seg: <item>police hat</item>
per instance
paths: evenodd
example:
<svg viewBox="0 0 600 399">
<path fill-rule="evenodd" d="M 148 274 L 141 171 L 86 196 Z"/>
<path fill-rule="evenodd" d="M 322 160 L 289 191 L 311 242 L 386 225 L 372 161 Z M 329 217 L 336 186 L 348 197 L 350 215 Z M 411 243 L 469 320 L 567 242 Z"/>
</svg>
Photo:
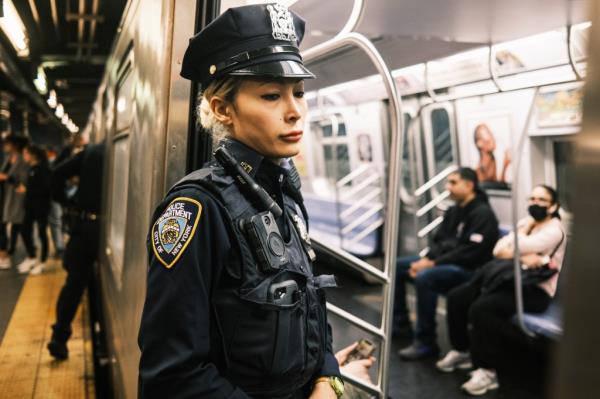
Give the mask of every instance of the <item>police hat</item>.
<svg viewBox="0 0 600 399">
<path fill-rule="evenodd" d="M 183 59 L 181 76 L 187 79 L 199 81 L 205 88 L 210 82 L 226 75 L 307 78 L 316 77 L 304 66 L 298 47 L 304 34 L 304 20 L 281 4 L 263 4 L 231 8 L 217 18 L 191 39 Z"/>
</svg>

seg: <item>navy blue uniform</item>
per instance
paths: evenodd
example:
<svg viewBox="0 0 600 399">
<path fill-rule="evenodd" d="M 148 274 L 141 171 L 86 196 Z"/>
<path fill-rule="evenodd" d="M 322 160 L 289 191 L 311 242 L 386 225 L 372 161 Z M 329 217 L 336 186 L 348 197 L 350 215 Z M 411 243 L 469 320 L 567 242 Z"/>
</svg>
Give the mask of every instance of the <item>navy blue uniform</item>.
<svg viewBox="0 0 600 399">
<path fill-rule="evenodd" d="M 308 396 L 314 377 L 339 375 L 339 369 L 331 348 L 331 335 L 325 322 L 325 331 L 320 331 L 327 339 L 326 345 L 314 353 L 314 359 L 319 359 L 308 371 L 310 381 L 294 389 L 294 378 L 299 379 L 305 370 L 299 366 L 296 376 L 283 369 L 288 365 L 293 366 L 298 354 L 305 355 L 304 338 L 292 331 L 282 337 L 279 328 L 275 328 L 261 305 L 237 298 L 245 279 L 240 275 L 248 272 L 238 267 L 242 254 L 227 211 L 213 193 L 200 187 L 185 186 L 169 193 L 155 211 L 148 239 L 149 268 L 147 294 L 140 331 L 139 342 L 142 353 L 140 365 L 140 393 L 142 398 L 248 398 L 246 388 L 253 391 L 251 397 L 299 398 Z M 287 170 L 263 160 L 261 156 L 239 143 L 234 143 L 237 157 L 256 170 L 255 178 L 280 204 L 285 213 L 277 221 L 281 227 L 287 224 L 288 229 L 280 228 L 286 241 L 290 243 L 294 230 L 289 222 L 291 207 L 284 206 L 284 199 L 291 200 L 282 189 L 289 177 Z M 245 378 L 256 371 L 258 381 L 263 373 L 266 380 L 277 384 L 279 375 L 288 378 L 283 395 L 261 394 L 262 387 Z M 169 219 L 178 219 L 181 237 L 176 244 L 164 244 L 168 239 Z M 224 302 L 222 298 L 233 303 L 225 312 L 214 301 Z M 277 346 L 285 348 L 280 364 L 276 361 Z M 220 297 L 218 293 L 230 289 L 233 295 Z M 297 246 L 289 251 L 299 253 L 304 250 Z M 310 332 L 308 324 L 299 327 L 303 331 Z M 254 319 L 244 317 L 250 314 L 262 315 Z M 323 301 L 318 310 L 325 314 Z M 192 232 L 190 237 L 184 237 L 186 231 Z M 312 268 L 309 263 L 300 267 Z M 232 349 L 243 343 L 242 348 Z M 316 310 L 314 305 L 308 312 Z"/>
</svg>

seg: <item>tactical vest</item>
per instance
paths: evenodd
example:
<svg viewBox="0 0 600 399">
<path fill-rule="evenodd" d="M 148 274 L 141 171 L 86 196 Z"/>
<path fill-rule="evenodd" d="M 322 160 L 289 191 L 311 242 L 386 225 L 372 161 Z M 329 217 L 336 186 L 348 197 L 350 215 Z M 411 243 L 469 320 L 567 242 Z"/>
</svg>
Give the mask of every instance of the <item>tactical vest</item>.
<svg viewBox="0 0 600 399">
<path fill-rule="evenodd" d="M 278 270 L 264 272 L 258 267 L 256 249 L 243 230 L 242 223 L 260 212 L 242 193 L 232 177 L 226 174 L 222 167 L 215 162 L 206 167 L 193 172 L 175 185 L 171 191 L 187 187 L 200 187 L 224 207 L 239 251 L 232 251 L 231 258 L 212 293 L 212 308 L 214 315 L 210 323 L 216 323 L 220 342 L 215 342 L 216 337 L 210 337 L 214 361 L 222 375 L 254 398 L 286 398 L 309 384 L 322 366 L 328 345 L 328 329 L 323 288 L 336 286 L 333 275 L 313 276 L 306 233 L 293 222 L 294 218 L 301 218 L 293 199 L 284 192 L 285 221 L 289 229 L 289 239 L 284 245 L 289 262 Z M 271 296 L 273 285 L 295 280 L 298 290 L 290 304 L 276 304 Z"/>
</svg>

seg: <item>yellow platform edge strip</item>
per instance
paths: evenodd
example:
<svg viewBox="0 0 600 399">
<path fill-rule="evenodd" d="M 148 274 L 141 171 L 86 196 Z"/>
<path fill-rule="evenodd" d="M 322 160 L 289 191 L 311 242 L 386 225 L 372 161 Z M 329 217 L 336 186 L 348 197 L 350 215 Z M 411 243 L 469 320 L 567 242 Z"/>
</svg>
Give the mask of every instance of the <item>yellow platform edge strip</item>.
<svg viewBox="0 0 600 399">
<path fill-rule="evenodd" d="M 73 333 L 68 343 L 69 359 L 61 362 L 56 361 L 49 355 L 46 346 L 51 334 L 51 326 L 55 319 L 55 304 L 65 279 L 66 274 L 58 262 L 49 262 L 43 274 L 36 276 L 27 276 L 0 347 L 0 398 L 57 398 L 66 399 L 95 398 L 92 353 L 89 324 L 85 297 L 72 325 Z"/>
</svg>

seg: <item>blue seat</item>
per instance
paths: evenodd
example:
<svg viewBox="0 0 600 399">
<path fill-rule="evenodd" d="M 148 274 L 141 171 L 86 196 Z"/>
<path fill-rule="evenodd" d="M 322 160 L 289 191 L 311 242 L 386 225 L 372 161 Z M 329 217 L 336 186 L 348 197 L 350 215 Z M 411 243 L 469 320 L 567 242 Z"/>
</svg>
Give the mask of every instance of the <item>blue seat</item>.
<svg viewBox="0 0 600 399">
<path fill-rule="evenodd" d="M 554 340 L 558 340 L 562 337 L 563 331 L 562 307 L 558 300 L 553 300 L 545 312 L 536 314 L 525 313 L 523 317 L 525 326 L 536 335 L 541 336 Z"/>
</svg>

